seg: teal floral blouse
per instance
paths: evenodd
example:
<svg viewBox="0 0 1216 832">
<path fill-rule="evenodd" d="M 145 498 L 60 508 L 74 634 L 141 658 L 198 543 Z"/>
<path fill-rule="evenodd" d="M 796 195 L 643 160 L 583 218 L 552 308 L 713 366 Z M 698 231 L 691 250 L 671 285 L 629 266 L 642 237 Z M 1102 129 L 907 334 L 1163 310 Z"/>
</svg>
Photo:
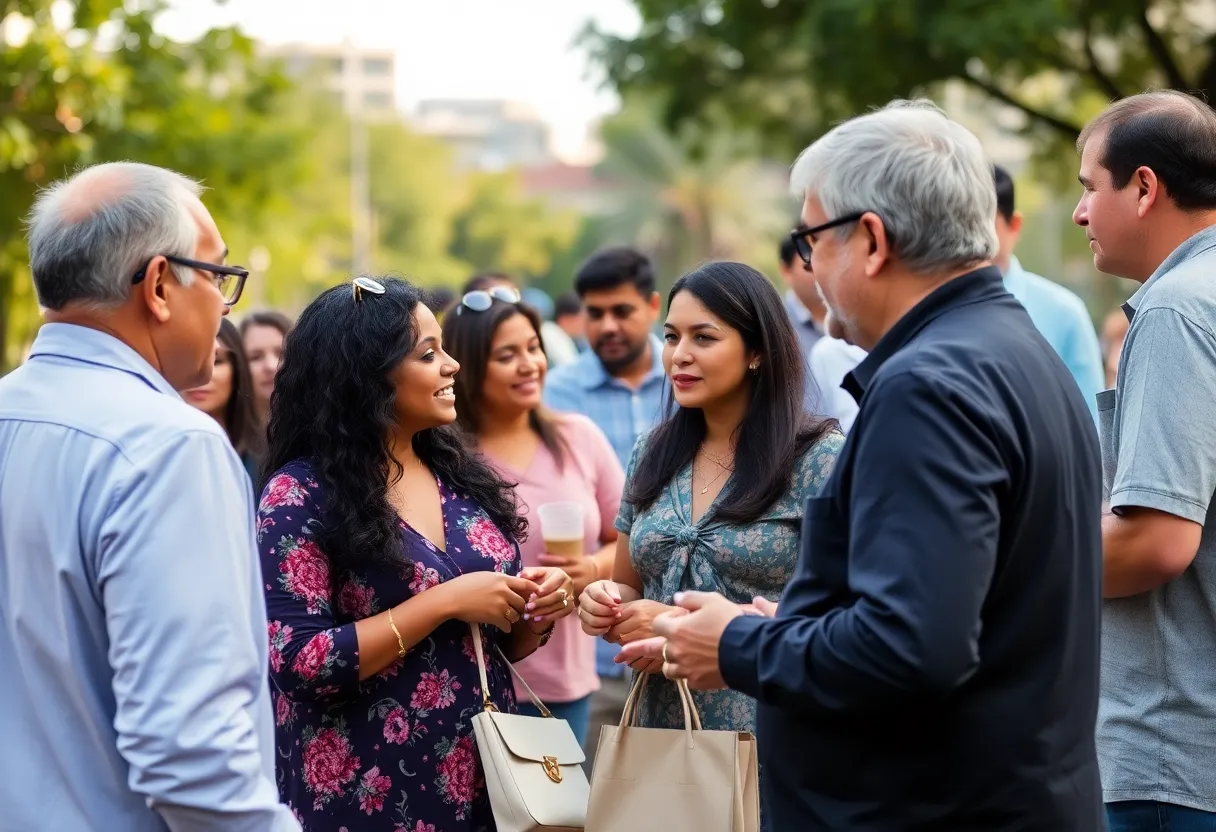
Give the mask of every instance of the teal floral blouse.
<svg viewBox="0 0 1216 832">
<path fill-rule="evenodd" d="M 692 522 L 691 465 L 679 473 L 652 506 L 640 513 L 623 500 L 615 526 L 621 533 L 629 535 L 631 562 L 643 582 L 644 598 L 671 605 L 676 592 L 687 590 L 717 592 L 737 603 L 750 603 L 756 595 L 777 601 L 795 567 L 805 500 L 819 494 L 843 445 L 844 435 L 834 431 L 809 448 L 796 463 L 791 489 L 759 519 L 746 525 L 731 525 L 713 520 L 711 508 L 696 523 Z M 755 731 L 756 701 L 743 693 L 728 691 L 692 691 L 705 730 Z M 638 713 L 639 724 L 647 728 L 683 728 L 683 714 L 674 685 L 657 673 L 644 686 Z M 627 481 L 631 483 L 642 451 L 650 436 L 646 434 L 637 441 L 627 471 Z M 729 479 L 721 491 L 722 496 L 729 491 Z"/>
</svg>

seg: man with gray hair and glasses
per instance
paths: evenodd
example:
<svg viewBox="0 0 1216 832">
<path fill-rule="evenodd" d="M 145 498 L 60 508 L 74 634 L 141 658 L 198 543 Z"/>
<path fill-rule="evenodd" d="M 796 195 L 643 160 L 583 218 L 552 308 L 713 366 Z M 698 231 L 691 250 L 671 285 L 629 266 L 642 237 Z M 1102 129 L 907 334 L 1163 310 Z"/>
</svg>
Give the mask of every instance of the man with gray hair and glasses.
<svg viewBox="0 0 1216 832">
<path fill-rule="evenodd" d="M 792 186 L 805 202 L 795 244 L 813 266 L 817 284 L 846 338 L 869 352 L 844 383 L 861 407 L 830 479 L 807 505 L 798 567 L 775 610 L 760 598 L 746 611 L 716 595 L 688 593 L 675 599 L 692 614 L 655 620 L 665 672 L 699 687 L 727 686 L 756 696 L 765 811 L 776 830 L 1101 830 L 1104 823 L 1093 729 L 1097 707 L 1101 560 L 1099 447 L 1093 421 L 1074 379 L 990 264 L 997 250 L 992 172 L 976 137 L 928 102 L 900 102 L 840 124 L 805 151 L 793 167 Z M 625 654 L 656 652 L 656 643 L 640 642 Z"/>
<path fill-rule="evenodd" d="M 28 242 L 34 287 L 46 318 L 26 364 L 0 381 L 0 660 L 8 679 L 0 688 L 0 827 L 7 829 L 256 832 L 300 829 L 280 800 L 273 780 L 274 728 L 269 702 L 266 618 L 253 527 L 253 506 L 242 464 L 216 422 L 183 402 L 176 392 L 209 381 L 219 321 L 239 296 L 247 272 L 224 264 L 227 249 L 193 181 L 167 170 L 136 163 L 97 165 L 40 193 L 28 220 Z"/>
</svg>

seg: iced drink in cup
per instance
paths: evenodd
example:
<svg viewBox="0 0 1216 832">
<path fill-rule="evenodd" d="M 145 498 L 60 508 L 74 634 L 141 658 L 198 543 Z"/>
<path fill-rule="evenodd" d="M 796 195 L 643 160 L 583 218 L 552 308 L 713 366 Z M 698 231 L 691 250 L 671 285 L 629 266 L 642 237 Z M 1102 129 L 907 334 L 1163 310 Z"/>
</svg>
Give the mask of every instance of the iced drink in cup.
<svg viewBox="0 0 1216 832">
<path fill-rule="evenodd" d="M 538 511 L 545 551 L 550 554 L 569 557 L 582 556 L 584 552 L 584 505 L 573 502 L 553 502 L 540 505 Z"/>
</svg>

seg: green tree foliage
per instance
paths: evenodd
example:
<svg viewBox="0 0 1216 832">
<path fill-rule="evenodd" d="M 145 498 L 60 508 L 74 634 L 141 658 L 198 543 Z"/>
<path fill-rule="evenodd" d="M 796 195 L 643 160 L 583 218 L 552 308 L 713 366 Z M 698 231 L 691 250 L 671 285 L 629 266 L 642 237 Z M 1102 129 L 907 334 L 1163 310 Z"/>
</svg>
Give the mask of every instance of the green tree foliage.
<svg viewBox="0 0 1216 832">
<path fill-rule="evenodd" d="M 1216 40 L 1210 3 L 1173 0 L 1024 0 L 1016 3 L 981 0 L 634 0 L 644 22 L 636 37 L 621 38 L 591 28 L 586 37 L 621 91 L 651 90 L 665 94 L 669 124 L 728 113 L 735 122 L 757 127 L 785 151 L 805 145 L 830 122 L 896 98 L 931 91 L 942 82 L 957 81 L 1025 114 L 1028 131 L 1055 138 L 1074 139 L 1085 117 L 1103 102 L 1156 86 L 1216 93 Z"/>
<path fill-rule="evenodd" d="M 607 219 L 603 232 L 609 239 L 628 240 L 653 254 L 664 286 L 707 259 L 732 259 L 763 265 L 772 258 L 773 240 L 792 226 L 795 212 L 785 190 L 785 166 L 766 165 L 758 156 L 755 140 L 721 122 L 703 126 L 687 124 L 674 133 L 662 127 L 652 101 L 630 99 L 621 113 L 602 124 L 601 137 L 605 150 L 601 174 L 620 189 L 621 206 Z"/>
<path fill-rule="evenodd" d="M 280 118 L 288 85 L 280 73 L 254 60 L 253 44 L 234 30 L 212 30 L 194 44 L 173 43 L 155 32 L 152 23 L 161 6 L 153 2 L 127 7 L 119 0 L 79 0 L 69 4 L 44 0 L 8 0 L 0 6 L 0 17 L 26 37 L 0 51 L 0 222 L 0 341 L 6 348 L 3 363 L 12 364 L 39 321 L 30 283 L 21 225 L 37 189 L 83 165 L 106 160 L 131 159 L 167 166 L 203 180 L 209 188 L 208 203 L 218 218 L 253 231 L 283 203 L 290 183 L 300 178 L 298 146 L 303 139 L 302 125 Z"/>
</svg>

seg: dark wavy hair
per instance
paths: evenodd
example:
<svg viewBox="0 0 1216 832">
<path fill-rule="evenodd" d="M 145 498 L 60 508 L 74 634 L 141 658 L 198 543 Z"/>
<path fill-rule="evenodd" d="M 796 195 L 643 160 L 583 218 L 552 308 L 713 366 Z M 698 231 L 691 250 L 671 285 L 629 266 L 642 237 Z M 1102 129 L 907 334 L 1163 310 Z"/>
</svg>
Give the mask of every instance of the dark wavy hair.
<svg viewBox="0 0 1216 832">
<path fill-rule="evenodd" d="M 764 275 L 745 264 L 714 261 L 680 278 L 669 291 L 668 304 L 681 292 L 691 293 L 711 314 L 740 334 L 747 349 L 761 356 L 758 370 L 744 381 L 751 389 L 747 410 L 735 434 L 735 469 L 727 491 L 713 509 L 715 519 L 737 525 L 757 520 L 789 489 L 796 461 L 810 447 L 838 426 L 836 420 L 813 417 L 803 411 L 805 369 L 796 336 L 778 292 Z M 668 389 L 666 418 L 650 435 L 628 489 L 627 499 L 640 509 L 649 508 L 678 473 L 691 464 L 706 435 L 706 424 L 702 410 L 678 406 Z"/>
<path fill-rule="evenodd" d="M 445 350 L 460 363 L 461 369 L 456 378 L 455 388 L 458 422 L 464 430 L 475 437 L 481 427 L 479 418 L 483 411 L 484 385 L 493 339 L 500 325 L 516 315 L 521 315 L 529 321 L 544 349 L 540 317 L 535 310 L 523 303 L 508 303 L 495 299 L 489 309 L 484 312 L 477 312 L 461 307 L 446 316 L 443 325 L 443 341 Z M 533 410 L 529 415 L 529 425 L 557 461 L 560 469 L 564 464 L 567 447 L 558 429 L 556 418 L 544 407 Z"/>
<path fill-rule="evenodd" d="M 361 303 L 354 300 L 350 283 L 326 290 L 304 310 L 287 339 L 282 364 L 271 399 L 267 471 L 276 471 L 294 460 L 310 460 L 325 493 L 323 517 L 315 539 L 331 562 L 331 582 L 337 587 L 342 576 L 361 573 L 368 564 L 403 564 L 398 515 L 387 499 L 388 490 L 403 473 L 390 451 L 390 434 L 395 425 L 395 389 L 389 375 L 413 350 L 419 337 L 414 316 L 424 294 L 404 279 L 378 278 L 386 290 L 382 296 L 365 292 Z M 514 490 L 474 453 L 457 426 L 449 425 L 419 431 L 411 442 L 419 459 L 446 484 L 474 499 L 505 534 L 519 541 L 526 537 L 527 523 L 519 514 Z"/>
<path fill-rule="evenodd" d="M 240 332 L 232 322 L 224 318 L 221 323 L 217 338 L 226 353 L 232 369 L 231 393 L 224 407 L 224 425 L 231 443 L 238 454 L 257 457 L 265 450 L 260 434 L 252 396 L 253 383 L 249 363 L 246 357 Z"/>
</svg>

